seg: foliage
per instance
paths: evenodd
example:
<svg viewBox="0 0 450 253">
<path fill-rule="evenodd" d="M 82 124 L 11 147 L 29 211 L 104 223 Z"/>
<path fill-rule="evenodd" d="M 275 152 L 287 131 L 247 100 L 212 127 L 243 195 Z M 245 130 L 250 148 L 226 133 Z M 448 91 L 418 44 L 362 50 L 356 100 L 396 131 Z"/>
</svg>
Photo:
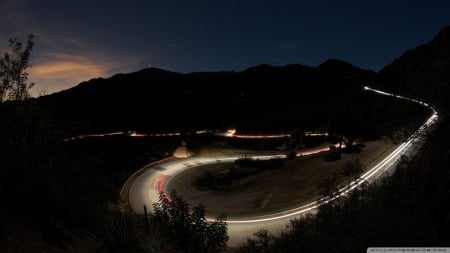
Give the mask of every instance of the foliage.
<svg viewBox="0 0 450 253">
<path fill-rule="evenodd" d="M 2 217 L 7 224 L 2 224 L 6 230 L 6 234 L 11 234 L 22 229 L 19 224 L 28 227 L 46 227 L 47 231 L 51 230 L 48 226 L 53 227 L 52 223 L 54 222 L 53 215 L 49 215 L 46 209 L 51 206 L 52 194 L 49 190 L 52 186 L 51 181 L 55 174 L 54 168 L 50 157 L 53 150 L 54 139 L 51 130 L 47 115 L 43 111 L 31 104 L 26 105 L 22 104 L 14 106 L 2 104 L 0 108 L 0 204 L 3 213 Z M 35 217 L 30 216 L 30 208 L 32 205 Z M 9 239 L 6 237 L 1 237 L 1 239 Z"/>
<path fill-rule="evenodd" d="M 30 66 L 29 61 L 34 44 L 33 40 L 35 35 L 30 34 L 25 47 L 17 38 L 9 39 L 9 45 L 11 52 L 4 52 L 0 59 L 0 104 L 7 100 L 23 100 L 29 97 L 28 90 L 33 87 L 33 83 L 27 85 L 28 74 L 24 71 Z"/>
<path fill-rule="evenodd" d="M 183 200 L 175 191 L 171 191 L 170 197 L 161 192 L 160 197 L 160 202 L 154 205 L 155 211 L 151 226 L 156 226 L 159 231 L 163 231 L 180 252 L 221 252 L 225 250 L 228 240 L 226 218 L 224 215 L 217 217 L 214 222 L 207 221 L 205 217 L 205 208 L 201 205 L 197 206 L 190 210 L 188 203 Z"/>
<path fill-rule="evenodd" d="M 247 240 L 247 244 L 238 249 L 238 253 L 257 253 L 262 252 L 264 253 L 269 252 L 269 245 L 273 243 L 273 239 L 274 237 L 269 234 L 267 230 L 263 229 L 254 233 L 254 238 L 248 238 Z"/>
<path fill-rule="evenodd" d="M 10 39 L 9 44 L 11 51 L 3 54 L 0 59 L 0 207 L 0 251 L 19 246 L 26 247 L 25 241 L 30 238 L 54 245 L 64 249 L 69 241 L 71 232 L 81 235 L 96 226 L 98 218 L 105 210 L 106 200 L 105 196 L 115 191 L 99 171 L 92 155 L 84 156 L 79 153 L 68 153 L 60 139 L 61 129 L 56 128 L 49 112 L 34 101 L 25 99 L 29 97 L 28 90 L 31 86 L 26 84 L 27 78 L 26 68 L 30 66 L 28 62 L 34 45 L 33 41 L 34 35 L 29 35 L 27 44 L 23 45 L 18 39 Z M 29 251 L 17 247 L 17 251 Z"/>
<path fill-rule="evenodd" d="M 54 127 L 48 113 L 31 102 L 23 102 L 7 103 L 0 105 L 0 178 L 0 204 L 1 208 L 0 227 L 0 244 L 9 245 L 19 244 L 25 238 L 21 234 L 35 235 L 41 238 L 46 242 L 64 248 L 69 241 L 68 231 L 82 234 L 96 226 L 98 218 L 104 210 L 107 196 L 114 190 L 98 169 L 93 157 L 80 154 L 68 154 L 59 141 L 58 132 Z"/>
<path fill-rule="evenodd" d="M 258 252 L 265 250 L 267 252 L 364 252 L 369 247 L 388 247 L 393 245 L 408 247 L 425 247 L 449 244 L 448 229 L 450 223 L 449 204 L 450 174 L 448 168 L 450 157 L 448 150 L 450 122 L 443 122 L 439 128 L 424 146 L 413 160 L 401 159 L 394 174 L 378 183 L 363 187 L 348 196 L 321 206 L 316 215 L 306 215 L 292 221 L 288 230 L 279 236 L 268 236 L 271 241 L 266 249 L 260 237 L 250 240 L 246 246 L 242 247 L 241 252 Z M 249 248 L 256 248 L 256 250 L 248 251 Z M 355 161 L 352 167 L 359 162 Z"/>
<path fill-rule="evenodd" d="M 169 197 L 161 193 L 159 203 L 154 204 L 155 212 L 150 214 L 140 215 L 136 215 L 112 211 L 106 211 L 97 228 L 93 230 L 93 236 L 100 245 L 97 252 L 204 252 L 223 252 L 226 248 L 228 238 L 227 231 L 227 227 L 224 216 L 218 217 L 215 222 L 210 222 L 205 219 L 205 211 L 204 207 L 200 205 L 195 207 L 191 210 L 186 202 L 173 191 Z"/>
<path fill-rule="evenodd" d="M 136 217 L 128 215 L 123 213 L 109 212 L 99 225 L 94 234 L 94 237 L 102 244 L 98 252 L 106 252 L 111 253 L 118 252 L 143 252 L 138 236 L 137 222 Z"/>
</svg>

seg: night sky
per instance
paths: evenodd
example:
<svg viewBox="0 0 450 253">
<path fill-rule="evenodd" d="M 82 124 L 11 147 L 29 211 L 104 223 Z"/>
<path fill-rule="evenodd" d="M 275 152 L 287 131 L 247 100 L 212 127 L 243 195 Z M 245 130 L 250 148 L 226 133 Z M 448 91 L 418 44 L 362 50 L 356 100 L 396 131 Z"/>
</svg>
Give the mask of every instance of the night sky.
<svg viewBox="0 0 450 253">
<path fill-rule="evenodd" d="M 403 1 L 386 0 L 370 1 L 267 1 L 261 0 L 193 1 L 169 0 L 151 1 L 94 1 L 0 0 L 0 51 L 7 51 L 7 39 L 17 37 L 24 41 L 29 33 L 36 35 L 32 62 L 33 67 L 29 69 L 30 79 L 36 83 L 34 94 L 43 93 L 47 94 L 74 86 L 80 82 L 96 77 L 109 77 L 114 74 L 133 72 L 151 66 L 183 73 L 201 71 L 242 70 L 255 65 L 265 63 L 278 66 L 296 63 L 315 66 L 330 58 L 343 60 L 362 68 L 378 71 L 407 50 L 429 41 L 446 25 L 450 24 L 450 1 Z"/>
</svg>

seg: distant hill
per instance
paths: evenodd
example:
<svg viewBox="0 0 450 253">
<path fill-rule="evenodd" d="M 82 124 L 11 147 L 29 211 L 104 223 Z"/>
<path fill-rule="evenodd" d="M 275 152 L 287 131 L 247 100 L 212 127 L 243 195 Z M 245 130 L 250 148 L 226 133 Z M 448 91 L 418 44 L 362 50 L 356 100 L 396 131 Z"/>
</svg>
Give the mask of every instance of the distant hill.
<svg viewBox="0 0 450 253">
<path fill-rule="evenodd" d="M 372 245 L 389 248 L 391 245 L 425 247 L 450 244 L 450 239 L 448 231 L 450 224 L 450 216 L 448 200 L 450 196 L 450 172 L 449 168 L 450 154 L 450 122 L 446 116 L 450 109 L 450 26 L 447 26 L 430 42 L 407 51 L 399 58 L 379 72 L 371 83 L 386 90 L 427 101 L 435 105 L 440 112 L 440 120 L 433 132 L 426 137 L 426 141 L 415 156 L 405 159 L 400 159 L 394 174 L 386 177 L 361 191 L 354 191 L 349 197 L 332 204 L 320 206 L 316 216 L 304 217 L 293 223 L 292 228 L 289 232 L 275 238 L 269 243 L 263 242 L 266 238 L 261 238 L 248 244 L 244 250 L 275 252 L 362 252 Z M 418 113 L 405 111 L 399 115 L 409 114 L 404 120 L 408 121 Z M 255 250 L 255 245 L 269 245 Z M 392 109 L 398 109 L 396 104 Z"/>
<path fill-rule="evenodd" d="M 355 91 L 359 92 L 361 83 L 375 75 L 373 71 L 363 70 L 344 62 L 336 60 L 330 60 L 315 68 L 297 64 L 282 66 L 258 65 L 239 72 L 201 72 L 182 74 L 155 68 L 149 68 L 127 74 L 119 74 L 107 79 L 99 78 L 84 82 L 73 88 L 39 98 L 36 101 L 50 112 L 60 125 L 72 133 L 79 133 L 120 130 L 162 131 L 177 130 L 185 131 L 202 128 L 216 129 L 228 126 L 237 126 L 243 131 L 250 129 L 260 131 L 289 129 L 293 127 L 314 128 L 328 126 L 328 122 L 324 122 L 318 118 L 328 118 L 336 108 L 344 107 L 340 101 L 354 96 Z"/>
<path fill-rule="evenodd" d="M 378 73 L 378 84 L 388 90 L 419 98 L 437 105 L 442 108 L 449 108 L 450 102 L 450 26 L 445 26 L 434 39 L 427 43 L 407 51 L 400 57 L 387 66 Z"/>
</svg>

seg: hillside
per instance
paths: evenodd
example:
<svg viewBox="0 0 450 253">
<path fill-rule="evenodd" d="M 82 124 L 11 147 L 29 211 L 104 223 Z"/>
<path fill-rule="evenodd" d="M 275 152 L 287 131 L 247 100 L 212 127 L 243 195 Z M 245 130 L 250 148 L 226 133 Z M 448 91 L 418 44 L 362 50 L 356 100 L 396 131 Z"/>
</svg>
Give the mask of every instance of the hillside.
<svg viewBox="0 0 450 253">
<path fill-rule="evenodd" d="M 401 56 L 383 69 L 378 74 L 378 85 L 388 90 L 395 92 L 400 92 L 405 95 L 416 97 L 433 103 L 442 108 L 449 107 L 450 85 L 450 26 L 445 26 L 436 37 L 429 42 L 407 51 Z"/>
<path fill-rule="evenodd" d="M 450 224 L 449 200 L 450 178 L 448 166 L 450 159 L 448 144 L 450 140 L 450 124 L 446 116 L 449 110 L 450 40 L 450 26 L 441 31 L 438 36 L 426 44 L 408 51 L 377 74 L 375 84 L 390 91 L 423 99 L 436 106 L 441 113 L 441 119 L 437 127 L 415 157 L 410 160 L 405 159 L 401 160 L 394 175 L 367 187 L 363 187 L 346 198 L 320 207 L 316 215 L 303 216 L 292 222 L 290 231 L 285 232 L 280 236 L 274 236 L 261 232 L 237 252 L 363 252 L 369 247 L 434 247 L 450 244 L 447 228 Z"/>
<path fill-rule="evenodd" d="M 134 130 L 148 132 L 163 131 L 188 131 L 192 129 L 221 129 L 232 126 L 242 132 L 289 131 L 296 128 L 307 129 L 320 129 L 341 128 L 344 120 L 346 125 L 360 125 L 357 131 L 361 132 L 363 128 L 374 130 L 369 135 L 376 135 L 380 132 L 373 127 L 380 124 L 374 122 L 386 122 L 385 118 L 396 118 L 396 111 L 408 108 L 413 111 L 420 110 L 409 104 L 396 103 L 397 110 L 390 110 L 392 101 L 366 93 L 361 88 L 361 83 L 374 78 L 375 72 L 360 69 L 348 63 L 333 59 L 325 62 L 316 68 L 295 64 L 282 67 L 266 65 L 259 65 L 240 72 L 202 72 L 182 74 L 154 68 L 144 69 L 130 74 L 119 74 L 107 79 L 99 78 L 84 82 L 73 88 L 36 99 L 38 103 L 50 113 L 56 124 L 65 130 L 67 135 L 113 131 Z M 358 104 L 358 111 L 354 104 Z"/>
</svg>

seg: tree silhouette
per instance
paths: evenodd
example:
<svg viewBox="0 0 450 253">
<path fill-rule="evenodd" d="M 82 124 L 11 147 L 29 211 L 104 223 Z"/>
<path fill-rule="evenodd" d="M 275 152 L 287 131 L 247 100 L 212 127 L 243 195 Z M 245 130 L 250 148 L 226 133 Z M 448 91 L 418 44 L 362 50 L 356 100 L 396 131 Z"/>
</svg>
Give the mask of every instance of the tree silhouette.
<svg viewBox="0 0 450 253">
<path fill-rule="evenodd" d="M 215 222 L 208 222 L 205 217 L 205 208 L 201 205 L 196 206 L 191 210 L 187 202 L 185 202 L 175 191 L 171 191 L 170 197 L 163 193 L 160 193 L 160 202 L 154 205 L 155 212 L 153 222 L 153 226 L 157 226 L 160 231 L 164 231 L 180 252 L 223 252 L 226 248 L 228 239 L 226 219 L 224 215 L 217 217 Z"/>
<path fill-rule="evenodd" d="M 9 47 L 12 52 L 4 52 L 0 59 L 0 104 L 8 100 L 23 100 L 29 97 L 28 89 L 33 88 L 34 83 L 27 84 L 28 74 L 25 70 L 30 66 L 29 61 L 34 44 L 33 40 L 35 36 L 30 33 L 25 47 L 17 38 L 9 39 Z"/>
<path fill-rule="evenodd" d="M 98 250 L 98 252 L 143 252 L 143 250 L 140 246 L 140 243 L 137 236 L 137 222 L 132 216 L 122 213 L 117 213 L 109 212 L 106 216 L 98 228 L 95 232 L 94 236 L 102 245 Z"/>
</svg>

